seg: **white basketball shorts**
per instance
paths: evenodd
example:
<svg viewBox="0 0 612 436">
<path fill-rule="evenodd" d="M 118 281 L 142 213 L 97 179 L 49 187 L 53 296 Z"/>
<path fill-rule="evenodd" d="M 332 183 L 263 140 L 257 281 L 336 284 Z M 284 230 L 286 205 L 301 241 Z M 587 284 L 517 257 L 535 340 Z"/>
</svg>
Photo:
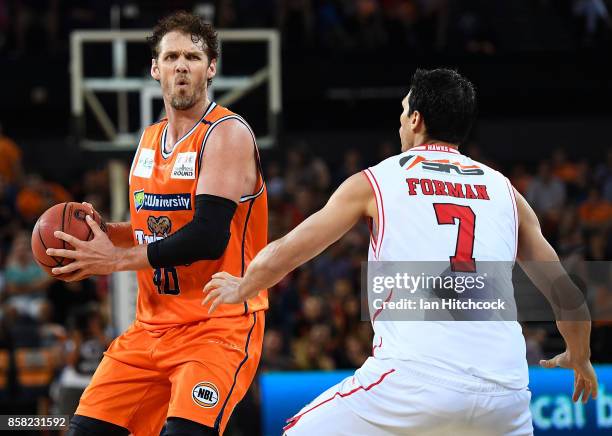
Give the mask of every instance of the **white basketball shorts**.
<svg viewBox="0 0 612 436">
<path fill-rule="evenodd" d="M 328 436 L 367 436 L 412 435 L 435 436 L 449 435 L 456 436 L 523 436 L 534 435 L 529 407 L 531 394 L 528 389 L 512 390 L 497 384 L 476 379 L 468 375 L 462 376 L 426 367 L 404 361 L 375 359 L 371 356 L 362 367 L 351 377 L 328 389 L 289 420 L 284 430 L 287 436 L 307 435 Z"/>
</svg>

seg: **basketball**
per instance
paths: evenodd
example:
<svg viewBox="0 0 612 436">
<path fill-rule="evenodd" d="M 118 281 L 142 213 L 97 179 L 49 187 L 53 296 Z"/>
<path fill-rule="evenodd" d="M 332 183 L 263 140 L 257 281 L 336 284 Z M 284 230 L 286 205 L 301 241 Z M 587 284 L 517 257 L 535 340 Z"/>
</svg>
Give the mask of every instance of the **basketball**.
<svg viewBox="0 0 612 436">
<path fill-rule="evenodd" d="M 85 218 L 89 211 L 85 206 L 80 203 L 74 202 L 66 202 L 55 205 L 48 209 L 40 216 L 35 225 L 32 233 L 31 242 L 32 251 L 36 262 L 52 276 L 51 269 L 55 267 L 60 267 L 72 262 L 72 259 L 60 257 L 49 256 L 45 253 L 48 248 L 69 249 L 75 249 L 71 245 L 62 240 L 55 237 L 54 232 L 59 230 L 69 234 L 81 240 L 89 240 L 93 238 L 93 232 L 87 223 Z M 94 212 L 94 220 L 99 224 L 103 231 L 106 231 L 106 227 L 99 214 Z"/>
</svg>

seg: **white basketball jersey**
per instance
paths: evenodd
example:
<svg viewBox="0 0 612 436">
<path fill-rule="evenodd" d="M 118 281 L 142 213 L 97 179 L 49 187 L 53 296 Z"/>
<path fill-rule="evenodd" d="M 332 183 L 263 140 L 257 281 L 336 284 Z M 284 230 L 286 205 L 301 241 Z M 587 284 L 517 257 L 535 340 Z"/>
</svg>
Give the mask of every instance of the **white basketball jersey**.
<svg viewBox="0 0 612 436">
<path fill-rule="evenodd" d="M 368 261 L 437 261 L 448 262 L 453 271 L 477 271 L 479 262 L 495 261 L 503 265 L 505 285 L 512 291 L 511 272 L 517 249 L 518 219 L 515 199 L 511 184 L 502 174 L 461 154 L 457 150 L 439 145 L 423 145 L 387 159 L 364 171 L 375 193 L 378 211 L 378 226 L 372 238 Z M 415 362 L 429 368 L 469 375 L 497 383 L 513 390 L 527 387 L 528 379 L 525 344 L 520 325 L 515 321 L 374 321 L 374 357 L 378 359 L 395 359 Z"/>
</svg>

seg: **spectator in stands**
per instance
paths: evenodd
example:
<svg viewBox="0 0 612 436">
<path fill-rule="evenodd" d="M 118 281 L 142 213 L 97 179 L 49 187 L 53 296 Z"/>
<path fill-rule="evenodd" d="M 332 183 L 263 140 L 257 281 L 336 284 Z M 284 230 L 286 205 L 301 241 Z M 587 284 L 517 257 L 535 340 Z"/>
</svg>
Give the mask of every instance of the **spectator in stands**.
<svg viewBox="0 0 612 436">
<path fill-rule="evenodd" d="M 612 150 L 608 150 L 607 157 L 605 163 L 601 163 L 596 169 L 595 174 L 595 181 L 601 186 L 602 190 L 602 195 L 608 202 L 612 202 Z"/>
<path fill-rule="evenodd" d="M 110 182 L 108 166 L 104 163 L 97 168 L 88 169 L 77 179 L 73 185 L 68 187 L 73 197 L 86 202 L 96 205 L 96 210 L 101 214 L 103 218 L 108 218 L 109 214 L 110 200 L 110 194 L 109 190 Z"/>
<path fill-rule="evenodd" d="M 40 268 L 33 258 L 30 246 L 30 233 L 25 231 L 20 231 L 15 237 L 11 251 L 7 260 L 5 275 L 6 282 L 5 297 L 7 303 L 15 308 L 20 315 L 28 316 L 34 319 L 39 318 L 41 308 L 45 301 L 45 293 L 47 288 L 53 279 Z"/>
<path fill-rule="evenodd" d="M 336 347 L 333 341 L 331 329 L 328 324 L 321 322 L 312 326 L 307 333 L 294 341 L 292 350 L 295 357 L 295 361 L 298 369 L 310 369 L 331 370 L 336 368 L 336 364 L 333 355 Z"/>
<path fill-rule="evenodd" d="M 593 186 L 589 191 L 589 195 L 587 199 L 579 208 L 579 215 L 583 225 L 587 228 L 604 228 L 608 227 L 612 219 L 612 206 L 606 199 L 602 197 L 598 188 Z"/>
<path fill-rule="evenodd" d="M 590 175 L 589 163 L 583 159 L 579 161 L 568 158 L 564 149 L 558 149 L 553 153 L 552 160 L 552 169 L 553 175 L 563 182 L 566 188 L 566 193 L 567 197 L 572 198 L 578 202 L 583 202 L 586 198 Z"/>
<path fill-rule="evenodd" d="M 562 181 L 566 183 L 573 183 L 577 180 L 578 176 L 578 169 L 576 163 L 573 161 L 568 159 L 565 150 L 561 149 L 557 149 L 553 154 L 552 159 L 553 170 L 553 174 Z"/>
<path fill-rule="evenodd" d="M 283 335 L 278 329 L 268 329 L 264 337 L 264 341 L 260 367 L 260 371 L 269 371 L 288 370 L 295 369 L 295 364 L 291 356 L 287 355 L 287 350 L 285 350 Z"/>
<path fill-rule="evenodd" d="M 581 159 L 576 163 L 577 175 L 575 180 L 567 186 L 567 196 L 578 204 L 586 200 L 588 195 L 589 187 L 594 183 L 593 178 L 593 170 L 587 159 Z"/>
<path fill-rule="evenodd" d="M 84 305 L 74 315 L 72 321 L 73 325 L 70 332 L 70 338 L 66 344 L 66 365 L 59 378 L 59 394 L 57 399 L 59 403 L 59 414 L 73 415 L 82 393 L 89 383 L 111 340 L 105 333 L 106 323 L 98 305 Z"/>
<path fill-rule="evenodd" d="M 23 187 L 17 195 L 17 209 L 24 223 L 29 226 L 32 226 L 41 214 L 50 207 L 56 204 L 70 200 L 70 194 L 58 183 L 44 181 L 38 174 L 30 174 L 25 177 L 25 182 Z"/>
<path fill-rule="evenodd" d="M 9 251 L 13 237 L 18 232 L 19 226 L 19 221 L 16 217 L 15 208 L 15 198 L 16 192 L 14 188 L 6 183 L 4 177 L 0 174 L 0 266 L 4 265 L 6 253 Z"/>
<path fill-rule="evenodd" d="M 338 368 L 358 368 L 365 362 L 369 355 L 367 345 L 366 347 L 357 335 L 349 334 L 344 341 L 341 350 L 342 350 L 341 359 L 338 363 Z"/>
<path fill-rule="evenodd" d="M 516 188 L 518 192 L 524 195 L 528 192 L 530 184 L 532 180 L 532 176 L 527 171 L 523 164 L 518 164 L 513 167 L 511 173 L 510 178 L 512 185 Z"/>
<path fill-rule="evenodd" d="M 0 160 L 0 176 L 7 185 L 14 185 L 19 183 L 23 174 L 22 165 L 22 152 L 20 147 L 10 138 L 4 134 L 3 127 L 0 123 L 0 156 L 2 157 Z"/>
<path fill-rule="evenodd" d="M 344 154 L 342 164 L 339 170 L 335 172 L 335 178 L 334 182 L 335 186 L 338 186 L 347 178 L 363 169 L 363 161 L 361 153 L 357 150 L 353 149 L 348 149 Z"/>
<path fill-rule="evenodd" d="M 559 237 L 558 252 L 565 262 L 570 259 L 577 260 L 583 260 L 585 252 L 585 243 L 583 231 L 577 209 L 574 205 L 568 205 L 563 211 L 558 228 Z"/>
<path fill-rule="evenodd" d="M 311 166 L 311 171 L 313 179 L 312 186 L 316 191 L 317 195 L 317 204 L 322 205 L 327 201 L 331 187 L 331 175 L 327 164 L 324 159 L 318 157 L 313 159 Z M 325 198 L 320 198 L 322 194 Z"/>
<path fill-rule="evenodd" d="M 346 27 L 349 33 L 354 50 L 373 52 L 386 46 L 388 40 L 388 36 L 384 23 L 383 16 L 378 3 L 376 0 L 356 0 L 349 16 Z"/>
<path fill-rule="evenodd" d="M 419 50 L 419 39 L 417 31 L 417 24 L 419 17 L 418 5 L 415 0 L 388 0 L 381 2 L 381 5 L 385 22 L 385 29 L 387 30 L 389 47 L 396 49 L 404 49 L 408 48 L 414 50 Z"/>
<path fill-rule="evenodd" d="M 542 216 L 551 215 L 558 216 L 563 205 L 564 205 L 566 196 L 565 186 L 562 181 L 553 175 L 550 163 L 546 162 L 540 163 L 537 176 L 533 179 L 527 192 L 527 199 L 538 215 Z"/>
<path fill-rule="evenodd" d="M 305 186 L 301 186 L 296 189 L 293 200 L 294 201 L 285 203 L 283 212 L 283 216 L 285 219 L 285 226 L 290 229 L 294 228 L 317 209 L 317 205 L 315 202 L 315 197 L 311 188 Z"/>
<path fill-rule="evenodd" d="M 545 358 L 545 355 L 542 348 L 547 336 L 546 330 L 542 328 L 530 328 L 524 325 L 523 328 L 523 333 L 525 337 L 526 345 L 526 351 L 527 361 L 529 365 L 538 365 L 541 360 Z"/>
<path fill-rule="evenodd" d="M 285 172 L 284 177 L 285 181 L 284 185 L 285 191 L 289 196 L 293 196 L 300 185 L 301 187 L 309 182 L 309 173 L 308 169 L 310 162 L 310 155 L 307 143 L 299 143 L 289 149 L 286 155 Z"/>
</svg>

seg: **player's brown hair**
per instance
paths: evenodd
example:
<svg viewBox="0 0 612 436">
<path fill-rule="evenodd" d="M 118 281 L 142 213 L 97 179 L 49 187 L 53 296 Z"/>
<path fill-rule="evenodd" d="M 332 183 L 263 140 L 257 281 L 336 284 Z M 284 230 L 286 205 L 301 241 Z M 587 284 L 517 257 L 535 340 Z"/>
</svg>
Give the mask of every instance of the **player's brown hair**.
<svg viewBox="0 0 612 436">
<path fill-rule="evenodd" d="M 191 36 L 193 43 L 204 42 L 204 50 L 210 61 L 219 57 L 219 47 L 218 36 L 212 24 L 205 22 L 200 16 L 184 11 L 178 11 L 160 19 L 154 28 L 152 35 L 146 38 L 151 50 L 152 58 L 157 59 L 159 55 L 159 44 L 165 34 L 174 31 L 179 31 Z M 208 83 L 209 87 L 213 79 L 209 79 Z"/>
</svg>

